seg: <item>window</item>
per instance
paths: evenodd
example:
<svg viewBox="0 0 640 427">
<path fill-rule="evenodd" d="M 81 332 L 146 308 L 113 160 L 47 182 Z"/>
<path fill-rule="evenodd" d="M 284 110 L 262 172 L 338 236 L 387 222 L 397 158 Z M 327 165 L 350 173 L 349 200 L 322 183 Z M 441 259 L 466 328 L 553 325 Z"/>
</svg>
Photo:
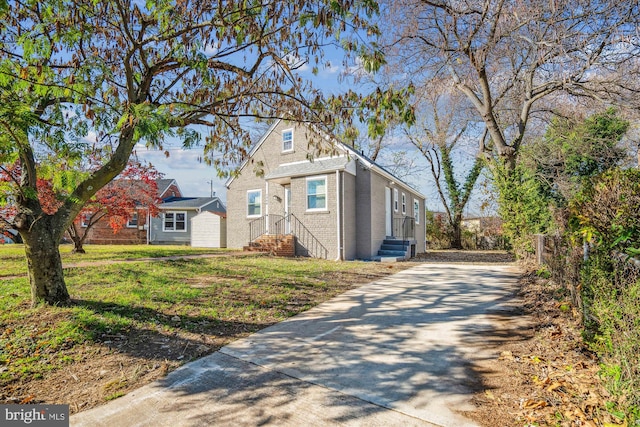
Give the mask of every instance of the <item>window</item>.
<svg viewBox="0 0 640 427">
<path fill-rule="evenodd" d="M 398 210 L 398 190 L 396 189 L 394 189 L 394 211 L 397 212 Z"/>
<path fill-rule="evenodd" d="M 414 219 L 416 224 L 419 224 L 420 211 L 419 206 L 419 201 L 414 199 Z"/>
<path fill-rule="evenodd" d="M 251 190 L 247 192 L 247 217 L 258 217 L 262 215 L 261 207 L 262 201 L 262 190 Z"/>
<path fill-rule="evenodd" d="M 405 193 L 402 193 L 402 214 L 406 214 L 406 197 Z"/>
<path fill-rule="evenodd" d="M 326 177 L 315 177 L 311 178 L 307 178 L 307 210 L 326 210 L 326 196 L 327 192 L 326 181 Z"/>
<path fill-rule="evenodd" d="M 132 215 L 128 220 L 126 226 L 128 228 L 137 228 L 138 224 L 138 216 L 137 212 L 136 212 L 132 214 Z"/>
<path fill-rule="evenodd" d="M 287 129 L 282 132 L 282 151 L 285 152 L 293 151 L 293 129 Z"/>
<path fill-rule="evenodd" d="M 185 232 L 187 228 L 186 227 L 186 219 L 187 215 L 186 212 L 165 212 L 164 215 L 163 227 L 163 231 L 176 232 Z"/>
<path fill-rule="evenodd" d="M 88 227 L 90 223 L 91 219 L 91 218 L 93 214 L 89 213 L 83 213 L 81 217 L 81 227 Z"/>
</svg>

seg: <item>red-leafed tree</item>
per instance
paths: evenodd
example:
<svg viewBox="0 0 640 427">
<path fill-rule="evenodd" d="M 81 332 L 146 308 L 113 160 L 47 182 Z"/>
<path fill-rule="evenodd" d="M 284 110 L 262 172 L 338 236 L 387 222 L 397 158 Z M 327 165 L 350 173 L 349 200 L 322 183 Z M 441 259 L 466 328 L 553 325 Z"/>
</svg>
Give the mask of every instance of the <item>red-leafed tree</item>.
<svg viewBox="0 0 640 427">
<path fill-rule="evenodd" d="M 113 181 L 96 193 L 94 197 L 88 201 L 75 219 L 67 229 L 67 233 L 74 244 L 74 252 L 85 253 L 83 245 L 89 231 L 98 223 L 102 221 L 108 221 L 109 226 L 115 234 L 122 229 L 138 210 L 148 211 L 151 216 L 156 216 L 158 212 L 158 204 L 162 201 L 158 198 L 157 181 L 163 175 L 150 164 L 144 164 L 137 161 L 129 161 L 124 171 Z M 62 200 L 67 196 L 65 189 L 56 184 L 50 179 L 40 178 L 37 182 L 37 196 L 45 215 L 54 215 L 62 204 Z M 15 241 L 17 236 L 11 232 L 18 210 L 17 205 L 8 200 L 0 208 L 0 233 Z M 0 169 L 0 185 L 9 184 L 21 176 L 20 164 L 16 164 L 11 167 Z"/>
<path fill-rule="evenodd" d="M 114 234 L 120 231 L 135 214 L 142 210 L 148 212 L 150 216 L 157 216 L 159 210 L 157 205 L 162 201 L 158 198 L 157 180 L 163 176 L 151 164 L 145 164 L 135 161 L 130 161 L 125 169 L 116 179 L 100 190 L 96 194 L 84 207 L 67 230 L 67 234 L 74 244 L 73 252 L 80 253 L 85 253 L 83 246 L 90 230 L 99 222 L 107 221 Z"/>
</svg>

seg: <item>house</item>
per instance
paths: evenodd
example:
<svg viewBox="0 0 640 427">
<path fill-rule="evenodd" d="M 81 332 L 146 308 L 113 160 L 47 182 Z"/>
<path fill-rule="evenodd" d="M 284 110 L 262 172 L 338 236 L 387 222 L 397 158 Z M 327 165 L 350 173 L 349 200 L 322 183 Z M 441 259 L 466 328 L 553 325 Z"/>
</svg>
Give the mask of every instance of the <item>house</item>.
<svg viewBox="0 0 640 427">
<path fill-rule="evenodd" d="M 219 245 L 226 244 L 226 208 L 218 197 L 169 197 L 158 206 L 161 212 L 159 216 L 151 219 L 151 225 L 149 229 L 149 244 L 177 244 L 190 245 L 194 236 L 200 244 L 206 243 L 204 247 L 225 247 Z M 213 214 L 218 218 L 204 219 L 209 216 L 200 217 L 205 211 Z M 214 226 L 216 230 L 204 230 L 198 226 Z M 205 233 L 205 236 L 197 237 L 201 233 Z M 218 246 L 212 246 L 217 242 Z"/>
<path fill-rule="evenodd" d="M 148 225 L 152 219 L 149 214 L 149 209 L 145 206 L 138 206 L 124 227 L 115 233 L 109 225 L 108 220 L 105 218 L 96 223 L 87 231 L 86 244 L 148 244 Z M 156 182 L 157 187 L 158 199 L 163 200 L 168 198 L 181 196 L 181 191 L 175 179 L 157 179 Z M 86 227 L 89 218 L 81 218 L 81 227 Z"/>
<path fill-rule="evenodd" d="M 248 158 L 241 166 L 239 172 L 227 181 L 227 242 L 230 249 L 254 245 L 278 245 L 278 241 L 294 236 L 293 254 L 339 260 L 405 258 L 425 251 L 425 197 L 382 167 L 347 145 L 330 139 L 317 133 L 308 125 L 277 120 L 250 151 Z M 316 141 L 330 154 L 318 154 Z"/>
</svg>

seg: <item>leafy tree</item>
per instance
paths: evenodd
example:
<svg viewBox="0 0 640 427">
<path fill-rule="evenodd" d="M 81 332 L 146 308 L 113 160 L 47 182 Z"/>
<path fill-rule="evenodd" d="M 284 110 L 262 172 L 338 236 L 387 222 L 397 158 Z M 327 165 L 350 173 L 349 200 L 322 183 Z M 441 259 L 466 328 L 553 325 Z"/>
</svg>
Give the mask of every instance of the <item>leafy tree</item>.
<svg viewBox="0 0 640 427">
<path fill-rule="evenodd" d="M 544 136 L 523 149 L 519 164 L 513 172 L 497 168 L 494 172 L 494 179 L 500 188 L 500 213 L 505 222 L 505 229 L 517 253 L 522 254 L 531 250 L 529 236 L 536 233 L 546 233 L 553 230 L 564 231 L 567 225 L 569 211 L 565 209 L 579 192 L 590 186 L 595 177 L 619 164 L 626 154 L 619 145 L 629 126 L 628 122 L 618 117 L 612 108 L 601 113 L 595 114 L 583 120 L 562 118 L 557 118 L 552 121 Z"/>
<path fill-rule="evenodd" d="M 0 6 L 0 165 L 20 164 L 20 175 L 11 184 L 5 199 L 11 198 L 18 210 L 12 225 L 19 232 L 25 244 L 33 303 L 66 304 L 70 301 L 63 274 L 57 243 L 87 202 L 124 169 L 136 143 L 162 147 L 166 138 L 179 138 L 186 148 L 200 144 L 200 134 L 189 125 L 202 125 L 209 129 L 204 141 L 204 159 L 220 167 L 232 164 L 247 154 L 251 136 L 239 126 L 247 118 L 279 118 L 325 123 L 334 119 L 323 107 L 322 97 L 297 70 L 306 63 L 322 66 L 324 46 L 340 46 L 360 57 L 365 70 L 375 70 L 383 59 L 378 51 L 367 50 L 362 41 L 380 32 L 367 21 L 378 10 L 375 2 L 367 0 L 298 0 L 290 1 L 224 0 L 216 2 L 161 0 L 142 2 L 131 0 L 28 0 Z M 45 164 L 65 163 L 53 181 L 73 182 L 71 190 L 54 213 L 45 212 L 38 194 L 39 171 Z M 104 162 L 86 175 L 70 171 L 86 170 L 87 159 L 97 152 Z M 216 151 L 226 155 L 214 158 Z"/>
<path fill-rule="evenodd" d="M 583 120 L 557 117 L 551 122 L 544 137 L 535 141 L 523 151 L 523 162 L 534 171 L 547 189 L 547 194 L 561 207 L 566 206 L 569 200 L 596 176 L 618 165 L 627 157 L 627 153 L 620 143 L 629 128 L 629 122 L 619 117 L 615 109 L 610 108 L 603 112 L 595 114 Z"/>
</svg>

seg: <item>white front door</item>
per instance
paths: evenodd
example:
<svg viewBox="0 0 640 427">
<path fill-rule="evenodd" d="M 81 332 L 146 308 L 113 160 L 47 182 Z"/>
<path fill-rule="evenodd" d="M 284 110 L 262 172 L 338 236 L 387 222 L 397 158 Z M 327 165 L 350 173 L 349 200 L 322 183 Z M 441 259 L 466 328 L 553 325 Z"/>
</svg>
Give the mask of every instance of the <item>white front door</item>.
<svg viewBox="0 0 640 427">
<path fill-rule="evenodd" d="M 392 213 L 391 202 L 392 204 L 391 197 L 391 188 L 385 187 L 385 222 L 386 236 L 392 236 Z"/>
<path fill-rule="evenodd" d="M 291 187 L 290 185 L 286 185 L 285 187 L 284 185 L 284 199 L 285 197 L 284 204 L 285 226 L 285 234 L 289 234 L 291 232 L 290 227 L 290 221 L 289 217 L 291 205 Z"/>
</svg>

